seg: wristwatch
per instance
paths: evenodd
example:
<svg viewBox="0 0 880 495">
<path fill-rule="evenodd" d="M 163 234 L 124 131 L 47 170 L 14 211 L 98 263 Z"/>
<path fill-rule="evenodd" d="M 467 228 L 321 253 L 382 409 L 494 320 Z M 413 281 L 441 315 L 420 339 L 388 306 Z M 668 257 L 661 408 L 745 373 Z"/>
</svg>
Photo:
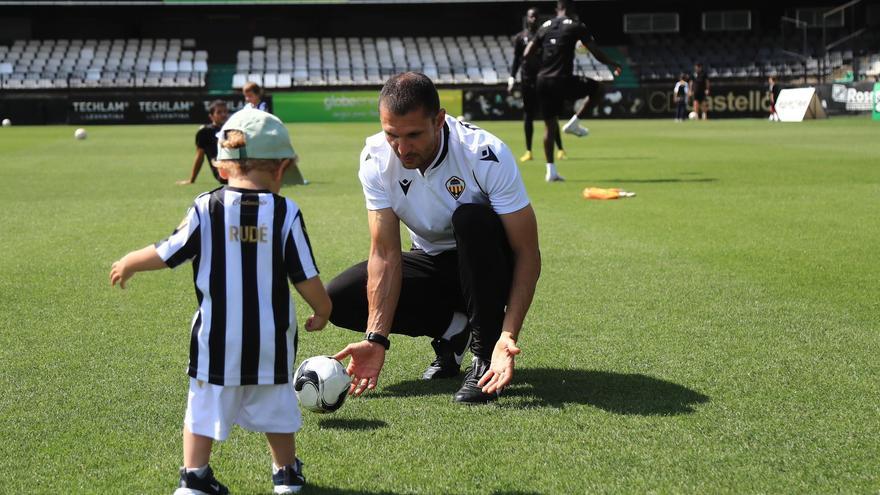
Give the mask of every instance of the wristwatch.
<svg viewBox="0 0 880 495">
<path fill-rule="evenodd" d="M 391 344 L 389 339 L 383 335 L 375 332 L 371 332 L 366 335 L 365 340 L 382 345 L 386 350 L 389 350 Z"/>
</svg>

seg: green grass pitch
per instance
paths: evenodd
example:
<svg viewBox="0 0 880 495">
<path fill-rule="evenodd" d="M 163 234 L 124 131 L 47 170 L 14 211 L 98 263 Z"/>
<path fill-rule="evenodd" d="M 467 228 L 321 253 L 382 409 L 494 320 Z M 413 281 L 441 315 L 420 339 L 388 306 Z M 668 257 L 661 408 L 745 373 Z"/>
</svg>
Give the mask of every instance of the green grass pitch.
<svg viewBox="0 0 880 495">
<path fill-rule="evenodd" d="M 459 380 L 428 384 L 416 380 L 433 355 L 426 339 L 395 338 L 376 392 L 326 416 L 307 413 L 297 444 L 312 494 L 480 493 L 876 493 L 880 487 L 880 220 L 880 125 L 865 118 L 839 118 L 826 121 L 776 125 L 760 120 L 673 123 L 669 121 L 591 121 L 589 138 L 564 137 L 569 159 L 558 163 L 565 183 L 545 184 L 541 158 L 520 166 L 539 221 L 544 270 L 522 336 L 515 383 L 494 406 L 465 408 L 450 402 Z M 205 169 L 194 187 L 173 184 L 189 174 L 196 126 L 93 127 L 86 141 L 74 141 L 72 127 L 10 127 L 0 133 L 0 361 L 0 493 L 171 493 L 181 461 L 181 428 L 186 399 L 188 328 L 195 306 L 190 267 L 136 275 L 125 292 L 108 287 L 109 265 L 128 251 L 167 237 L 198 193 L 216 186 Z M 356 173 L 364 137 L 378 130 L 378 124 L 290 125 L 309 186 L 283 189 L 302 206 L 324 282 L 366 256 L 369 243 L 363 199 Z M 270 462 L 263 436 L 237 429 L 229 440 L 216 446 L 212 466 L 234 493 L 271 493 Z M 339 350 L 359 335 L 330 326 L 321 333 L 301 335 L 298 359 Z M 520 122 L 487 122 L 482 124 L 507 142 L 518 157 L 524 149 Z M 585 186 L 620 187 L 637 192 L 636 198 L 606 202 L 581 199 Z M 535 156 L 540 157 L 542 124 L 536 123 Z M 299 323 L 308 315 L 297 298 Z"/>
</svg>

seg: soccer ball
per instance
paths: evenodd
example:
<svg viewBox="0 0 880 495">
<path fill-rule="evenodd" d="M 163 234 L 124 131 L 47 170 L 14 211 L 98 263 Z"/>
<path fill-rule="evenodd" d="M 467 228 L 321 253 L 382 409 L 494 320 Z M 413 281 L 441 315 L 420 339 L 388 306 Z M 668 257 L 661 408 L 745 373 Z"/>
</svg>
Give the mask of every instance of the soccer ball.
<svg viewBox="0 0 880 495">
<path fill-rule="evenodd" d="M 688 118 L 691 120 L 696 120 L 697 118 L 697 113 L 692 111 L 692 112 L 689 113 Z"/>
<path fill-rule="evenodd" d="M 83 140 L 87 138 L 87 132 L 84 128 L 79 128 L 75 130 L 74 135 L 75 139 L 79 140 Z"/>
<path fill-rule="evenodd" d="M 2 120 L 2 126 L 4 127 L 8 127 L 12 125 L 12 123 L 10 119 L 7 118 Z"/>
<path fill-rule="evenodd" d="M 347 396 L 352 380 L 340 362 L 328 356 L 316 356 L 307 359 L 302 362 L 294 374 L 294 388 L 300 403 L 302 407 L 311 411 L 321 413 L 329 413 L 337 410 L 342 406 Z"/>
</svg>

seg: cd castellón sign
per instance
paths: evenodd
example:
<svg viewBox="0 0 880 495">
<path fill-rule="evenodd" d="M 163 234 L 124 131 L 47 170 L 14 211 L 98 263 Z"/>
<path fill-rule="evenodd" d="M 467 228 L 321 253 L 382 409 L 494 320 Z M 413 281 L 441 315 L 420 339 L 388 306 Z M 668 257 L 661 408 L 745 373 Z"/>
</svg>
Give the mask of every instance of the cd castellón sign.
<svg viewBox="0 0 880 495">
<path fill-rule="evenodd" d="M 759 88 L 737 87 L 726 87 L 712 84 L 710 95 L 706 99 L 709 112 L 716 113 L 715 117 L 734 117 L 763 116 L 769 112 L 770 104 L 769 94 L 766 90 Z M 674 114 L 676 106 L 671 89 L 649 89 L 647 96 L 647 111 L 651 114 L 661 114 L 665 116 Z"/>
</svg>

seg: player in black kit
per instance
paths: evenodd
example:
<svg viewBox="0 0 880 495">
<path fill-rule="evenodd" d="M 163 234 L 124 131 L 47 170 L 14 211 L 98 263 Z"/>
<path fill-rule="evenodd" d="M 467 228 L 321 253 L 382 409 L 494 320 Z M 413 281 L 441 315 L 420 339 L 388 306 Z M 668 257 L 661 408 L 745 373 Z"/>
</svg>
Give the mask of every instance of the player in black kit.
<svg viewBox="0 0 880 495">
<path fill-rule="evenodd" d="M 182 185 L 193 184 L 198 176 L 200 170 L 206 157 L 207 159 L 209 168 L 217 181 L 222 184 L 226 184 L 227 180 L 221 177 L 218 171 L 212 163 L 216 160 L 218 139 L 216 135 L 229 117 L 229 112 L 226 102 L 222 100 L 216 100 L 208 107 L 208 114 L 211 121 L 211 125 L 204 125 L 200 127 L 195 137 L 196 153 L 189 180 L 183 180 L 177 181 L 177 185 Z"/>
<path fill-rule="evenodd" d="M 526 28 L 515 36 L 513 40 L 514 50 L 514 56 L 507 88 L 509 93 L 513 92 L 516 74 L 519 70 L 521 77 L 521 90 L 523 102 L 523 111 L 526 151 L 520 158 L 521 163 L 533 160 L 532 151 L 533 121 L 538 110 L 537 87 L 537 75 L 540 68 L 540 59 L 537 53 L 532 53 L 529 58 L 522 57 L 527 44 L 536 36 L 538 28 L 538 12 L 536 8 L 530 8 L 526 14 Z M 562 144 L 561 135 L 556 133 L 557 159 L 565 159 L 566 155 Z"/>
<path fill-rule="evenodd" d="M 702 63 L 698 62 L 694 65 L 694 72 L 690 86 L 690 90 L 693 103 L 693 107 L 698 119 L 707 120 L 708 116 L 708 104 L 706 100 L 710 93 L 710 82 L 704 70 Z"/>
<path fill-rule="evenodd" d="M 546 127 L 544 139 L 545 157 L 547 161 L 547 172 L 545 178 L 548 182 L 565 180 L 557 173 L 553 158 L 555 136 L 559 134 L 558 116 L 562 110 L 564 99 L 569 98 L 576 100 L 587 97 L 562 130 L 580 137 L 588 135 L 588 130 L 580 126 L 579 119 L 589 114 L 602 97 L 602 90 L 598 81 L 586 78 L 581 78 L 574 75 L 574 59 L 575 49 L 578 41 L 588 48 L 595 58 L 612 69 L 615 76 L 620 74 L 622 68 L 599 48 L 583 23 L 570 17 L 574 10 L 574 0 L 557 0 L 557 17 L 543 24 L 524 52 L 524 57 L 530 56 L 533 50 L 541 50 L 541 67 L 538 72 L 537 89 Z"/>
</svg>

